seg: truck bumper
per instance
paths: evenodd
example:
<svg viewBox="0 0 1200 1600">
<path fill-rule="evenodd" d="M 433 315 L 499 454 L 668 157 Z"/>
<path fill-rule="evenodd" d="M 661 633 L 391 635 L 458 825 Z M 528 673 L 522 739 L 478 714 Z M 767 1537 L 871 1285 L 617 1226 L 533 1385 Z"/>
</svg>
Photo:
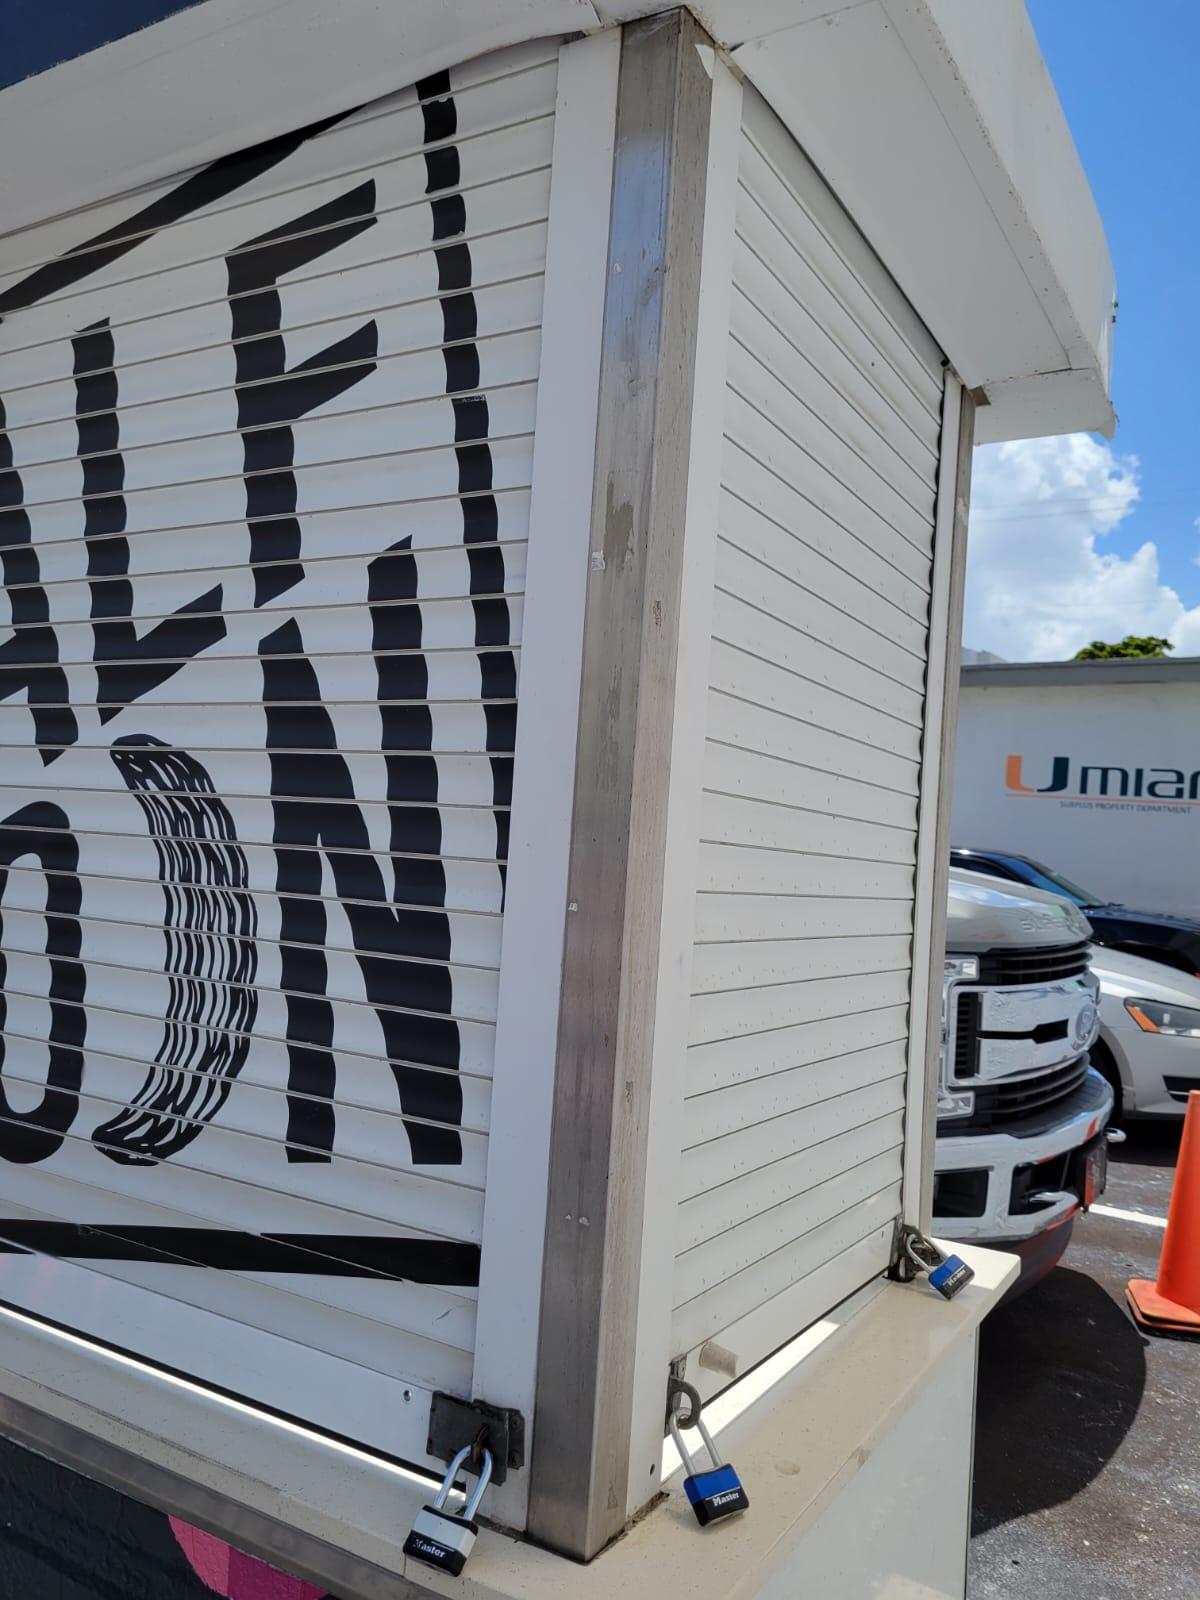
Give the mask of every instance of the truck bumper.
<svg viewBox="0 0 1200 1600">
<path fill-rule="evenodd" d="M 994 1246 L 1022 1256 L 1020 1287 L 1025 1289 L 1054 1266 L 1069 1242 L 1075 1214 L 1095 1197 L 1103 1183 L 1104 1155 L 1103 1131 L 1114 1107 L 1112 1090 L 1100 1074 L 1090 1069 L 1082 1086 L 1061 1107 L 1051 1128 L 1043 1112 L 1025 1122 L 1012 1122 L 1001 1131 L 938 1138 L 936 1147 L 933 1232 L 941 1238 Z"/>
<path fill-rule="evenodd" d="M 1072 1238 L 1077 1213 L 1071 1213 L 1045 1228 L 1038 1234 L 1016 1241 L 992 1241 L 993 1246 L 1018 1257 L 1020 1261 L 1019 1275 L 1002 1297 L 1001 1305 L 1025 1292 L 1043 1279 L 1058 1265 Z"/>
</svg>

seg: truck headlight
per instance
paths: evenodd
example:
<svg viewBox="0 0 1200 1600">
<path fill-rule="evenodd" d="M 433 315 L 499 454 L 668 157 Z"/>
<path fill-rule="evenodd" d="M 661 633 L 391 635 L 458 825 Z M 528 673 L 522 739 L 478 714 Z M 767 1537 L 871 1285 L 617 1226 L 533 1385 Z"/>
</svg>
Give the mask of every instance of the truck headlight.
<svg viewBox="0 0 1200 1600">
<path fill-rule="evenodd" d="M 962 981 L 977 982 L 980 974 L 980 966 L 978 957 L 948 957 L 944 960 L 944 981 Z"/>
<path fill-rule="evenodd" d="M 1099 1015 L 1095 1004 L 1088 1003 L 1081 1008 L 1075 1022 L 1074 1034 L 1072 1042 L 1080 1049 L 1089 1048 L 1094 1042 L 1099 1030 Z"/>
<path fill-rule="evenodd" d="M 955 1091 L 939 1090 L 937 1105 L 937 1115 L 939 1120 L 948 1118 L 967 1117 L 973 1113 L 975 1106 L 975 1095 L 973 1091 Z"/>
<path fill-rule="evenodd" d="M 1200 1009 L 1172 1005 L 1150 1000 L 1126 999 L 1124 1003 L 1128 1013 L 1143 1031 L 1167 1035 L 1200 1038 Z"/>
</svg>

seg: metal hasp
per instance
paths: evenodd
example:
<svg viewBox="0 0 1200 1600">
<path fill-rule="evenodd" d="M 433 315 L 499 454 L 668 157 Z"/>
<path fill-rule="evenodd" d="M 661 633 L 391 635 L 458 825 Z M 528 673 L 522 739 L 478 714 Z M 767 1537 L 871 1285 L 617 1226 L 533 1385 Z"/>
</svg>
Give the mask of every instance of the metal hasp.
<svg viewBox="0 0 1200 1600">
<path fill-rule="evenodd" d="M 464 1448 L 471 1452 L 476 1446 L 492 1455 L 491 1480 L 496 1485 L 503 1484 L 509 1471 L 521 1470 L 525 1461 L 525 1419 L 519 1410 L 492 1406 L 481 1400 L 466 1400 L 441 1392 L 435 1392 L 431 1400 L 427 1449 L 430 1455 L 451 1462 Z"/>
</svg>

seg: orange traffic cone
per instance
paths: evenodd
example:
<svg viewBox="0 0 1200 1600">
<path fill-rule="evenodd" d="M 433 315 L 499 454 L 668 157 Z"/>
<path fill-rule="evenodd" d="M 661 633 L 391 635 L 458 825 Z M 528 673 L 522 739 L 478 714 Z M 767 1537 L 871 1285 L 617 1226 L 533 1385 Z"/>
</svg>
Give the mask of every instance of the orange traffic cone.
<svg viewBox="0 0 1200 1600">
<path fill-rule="evenodd" d="M 1132 1279 L 1126 1289 L 1128 1304 L 1138 1324 L 1146 1331 L 1200 1335 L 1200 1090 L 1189 1094 L 1157 1283 Z"/>
</svg>

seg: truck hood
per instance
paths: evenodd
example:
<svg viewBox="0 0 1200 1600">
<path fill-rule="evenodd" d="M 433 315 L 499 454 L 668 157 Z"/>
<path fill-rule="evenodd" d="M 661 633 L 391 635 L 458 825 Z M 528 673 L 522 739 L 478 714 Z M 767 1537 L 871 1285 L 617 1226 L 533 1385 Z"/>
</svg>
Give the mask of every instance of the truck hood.
<svg viewBox="0 0 1200 1600">
<path fill-rule="evenodd" d="M 1049 947 L 1074 944 L 1091 937 L 1092 930 L 1084 915 L 1072 902 L 1050 893 L 981 874 L 954 868 L 950 870 L 946 948 L 948 953 L 980 953 L 1002 947 Z"/>
</svg>

